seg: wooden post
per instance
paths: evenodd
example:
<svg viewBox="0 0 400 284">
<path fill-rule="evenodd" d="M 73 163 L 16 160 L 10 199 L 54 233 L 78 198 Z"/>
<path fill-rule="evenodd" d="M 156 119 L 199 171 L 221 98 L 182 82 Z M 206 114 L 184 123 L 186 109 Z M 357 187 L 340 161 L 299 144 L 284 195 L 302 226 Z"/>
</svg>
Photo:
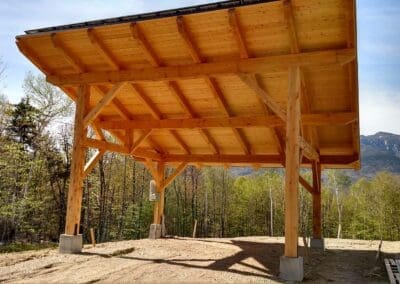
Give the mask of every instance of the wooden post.
<svg viewBox="0 0 400 284">
<path fill-rule="evenodd" d="M 196 237 L 197 225 L 197 219 L 195 219 L 193 230 L 192 238 L 195 238 Z"/>
<path fill-rule="evenodd" d="M 161 162 L 157 163 L 157 172 L 155 177 L 154 177 L 156 181 L 157 192 L 159 193 L 159 201 L 155 202 L 154 207 L 154 212 L 153 223 L 156 224 L 161 224 L 163 213 L 164 215 L 164 196 L 165 188 L 163 188 L 164 181 L 165 175 L 165 164 Z"/>
<path fill-rule="evenodd" d="M 74 136 L 72 154 L 69 189 L 68 194 L 68 202 L 66 216 L 65 234 L 70 235 L 74 235 L 79 234 L 79 229 L 81 210 L 84 169 L 85 155 L 86 149 L 83 145 L 83 141 L 87 135 L 87 129 L 83 123 L 85 116 L 88 111 L 90 96 L 90 87 L 87 85 L 80 85 L 78 89 L 77 95 L 74 128 Z"/>
<path fill-rule="evenodd" d="M 286 160 L 285 189 L 285 257 L 298 257 L 298 220 L 299 216 L 298 209 L 298 185 L 299 181 L 300 155 L 300 149 L 298 141 L 298 138 L 300 134 L 300 71 L 298 67 L 291 67 L 289 70 L 289 84 L 287 108 L 286 144 Z"/>
<path fill-rule="evenodd" d="M 317 162 L 313 162 L 312 166 L 314 195 L 312 195 L 313 203 L 313 238 L 316 239 L 322 239 L 321 220 L 321 168 L 320 164 Z"/>
<path fill-rule="evenodd" d="M 90 228 L 90 233 L 91 241 L 94 248 L 96 246 L 96 242 L 95 238 L 94 229 L 92 228 Z"/>
</svg>

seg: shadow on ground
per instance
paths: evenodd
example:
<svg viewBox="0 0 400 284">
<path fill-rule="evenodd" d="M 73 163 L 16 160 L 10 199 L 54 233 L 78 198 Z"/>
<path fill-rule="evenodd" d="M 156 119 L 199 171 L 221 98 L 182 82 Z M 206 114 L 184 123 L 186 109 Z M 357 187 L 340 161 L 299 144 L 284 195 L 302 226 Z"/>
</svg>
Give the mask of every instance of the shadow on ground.
<svg viewBox="0 0 400 284">
<path fill-rule="evenodd" d="M 240 250 L 228 256 L 220 258 L 200 258 L 185 257 L 175 258 L 173 257 L 165 259 L 140 257 L 127 255 L 114 256 L 123 259 L 144 261 L 152 263 L 163 264 L 198 269 L 229 272 L 246 276 L 260 277 L 264 279 L 270 279 L 276 281 L 280 281 L 278 276 L 279 272 L 279 259 L 284 251 L 284 245 L 281 243 L 268 243 L 237 240 L 224 241 L 201 239 L 193 240 L 174 238 L 176 240 L 195 242 L 202 242 L 233 246 Z M 316 249 L 309 249 L 307 253 L 304 247 L 299 247 L 299 255 L 304 256 L 305 266 L 305 282 L 315 283 L 338 282 L 351 283 L 382 282 L 387 280 L 385 268 L 380 260 L 376 261 L 376 251 L 372 250 L 332 249 L 327 249 L 323 252 Z M 107 258 L 114 257 L 107 254 L 85 252 L 86 255 L 96 255 Z M 248 258 L 255 260 L 249 263 Z M 389 254 L 384 257 L 391 257 Z"/>
</svg>

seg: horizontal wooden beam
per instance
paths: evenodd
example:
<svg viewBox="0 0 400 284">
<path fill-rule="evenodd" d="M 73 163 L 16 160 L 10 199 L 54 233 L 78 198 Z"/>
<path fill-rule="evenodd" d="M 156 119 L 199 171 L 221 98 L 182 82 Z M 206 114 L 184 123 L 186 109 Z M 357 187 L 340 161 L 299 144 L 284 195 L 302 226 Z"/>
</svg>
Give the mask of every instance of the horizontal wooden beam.
<svg viewBox="0 0 400 284">
<path fill-rule="evenodd" d="M 99 125 L 104 129 L 192 129 L 219 128 L 223 127 L 230 128 L 270 127 L 269 128 L 285 126 L 285 124 L 278 116 L 272 115 L 266 116 L 247 116 L 229 117 L 195 118 L 173 119 L 147 120 L 110 120 L 99 122 Z M 343 113 L 304 114 L 303 113 L 301 121 L 303 125 L 323 126 L 326 125 L 346 125 L 354 121 L 357 117 L 356 113 L 348 112 Z M 301 145 L 305 144 L 303 139 L 298 138 L 302 141 Z"/>
<path fill-rule="evenodd" d="M 202 154 L 184 155 L 166 154 L 162 156 L 162 160 L 168 163 L 175 162 L 198 163 L 207 163 L 230 164 L 276 164 L 277 168 L 282 166 L 282 157 L 279 155 L 200 155 Z M 354 155 L 344 155 L 330 156 L 320 156 L 320 164 L 337 165 L 348 165 L 359 159 Z M 312 163 L 307 158 L 303 158 L 302 164 L 306 165 Z"/>
<path fill-rule="evenodd" d="M 83 145 L 87 147 L 94 148 L 102 150 L 129 155 L 131 155 L 135 157 L 153 160 L 160 161 L 161 159 L 161 155 L 150 151 L 140 149 L 136 149 L 133 153 L 130 153 L 130 150 L 126 147 L 122 145 L 99 140 L 95 139 L 87 138 L 83 141 Z"/>
<path fill-rule="evenodd" d="M 87 138 L 83 142 L 83 146 L 113 152 L 130 155 L 130 154 L 141 160 L 145 159 L 149 161 L 161 161 L 169 163 L 208 163 L 231 164 L 276 164 L 277 168 L 281 166 L 282 158 L 280 155 L 212 155 L 206 154 L 207 155 L 198 154 L 180 155 L 172 154 L 158 154 L 148 150 L 140 149 L 135 150 L 133 154 L 131 154 L 128 148 L 122 145 L 99 140 L 95 139 Z M 349 165 L 359 160 L 358 155 L 320 155 L 320 165 Z M 303 158 L 302 164 L 311 164 L 310 160 L 306 158 Z"/>
<path fill-rule="evenodd" d="M 294 54 L 280 55 L 264 57 L 207 63 L 190 64 L 181 66 L 157 67 L 153 67 L 120 71 L 98 72 L 88 72 L 80 74 L 56 75 L 47 75 L 47 81 L 58 86 L 67 85 L 92 84 L 128 82 L 159 81 L 167 81 L 207 76 L 222 75 L 228 75 L 242 73 L 266 73 L 287 72 L 287 69 L 292 66 L 312 66 L 335 65 L 342 65 L 348 62 L 355 59 L 355 52 L 354 48 L 309 52 Z"/>
</svg>

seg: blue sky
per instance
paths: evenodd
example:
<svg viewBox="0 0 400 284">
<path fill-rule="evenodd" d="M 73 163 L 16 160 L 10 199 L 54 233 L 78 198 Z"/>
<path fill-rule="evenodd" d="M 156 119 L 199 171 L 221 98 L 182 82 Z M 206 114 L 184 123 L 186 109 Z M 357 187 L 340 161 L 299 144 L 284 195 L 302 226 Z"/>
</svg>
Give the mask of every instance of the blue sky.
<svg viewBox="0 0 400 284">
<path fill-rule="evenodd" d="M 373 134 L 379 131 L 385 131 L 400 134 L 400 0 L 358 0 L 357 11 L 359 66 L 359 77 L 361 129 L 361 134 Z M 15 36 L 23 34 L 24 30 L 96 19 L 148 12 L 216 1 L 204 0 L 117 0 L 110 1 L 92 0 L 68 0 L 63 1 L 45 0 L 30 1 L 26 0 L 0 0 L 0 55 L 7 65 L 6 74 L 6 85 L 2 92 L 8 97 L 11 102 L 17 102 L 23 94 L 22 87 L 22 82 L 27 71 L 39 72 L 27 59 L 25 59 L 19 52 L 15 45 Z"/>
</svg>

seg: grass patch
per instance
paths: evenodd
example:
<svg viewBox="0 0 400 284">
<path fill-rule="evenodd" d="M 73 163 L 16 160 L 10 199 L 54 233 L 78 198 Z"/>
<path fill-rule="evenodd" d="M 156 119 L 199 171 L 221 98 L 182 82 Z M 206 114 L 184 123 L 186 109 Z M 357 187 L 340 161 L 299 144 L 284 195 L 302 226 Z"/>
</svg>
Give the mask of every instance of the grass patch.
<svg viewBox="0 0 400 284">
<path fill-rule="evenodd" d="M 34 244 L 31 243 L 12 243 L 0 246 L 0 253 L 5 253 L 18 252 L 34 250 L 39 250 L 49 248 L 53 248 L 57 247 L 57 244 L 55 243 Z"/>
</svg>

